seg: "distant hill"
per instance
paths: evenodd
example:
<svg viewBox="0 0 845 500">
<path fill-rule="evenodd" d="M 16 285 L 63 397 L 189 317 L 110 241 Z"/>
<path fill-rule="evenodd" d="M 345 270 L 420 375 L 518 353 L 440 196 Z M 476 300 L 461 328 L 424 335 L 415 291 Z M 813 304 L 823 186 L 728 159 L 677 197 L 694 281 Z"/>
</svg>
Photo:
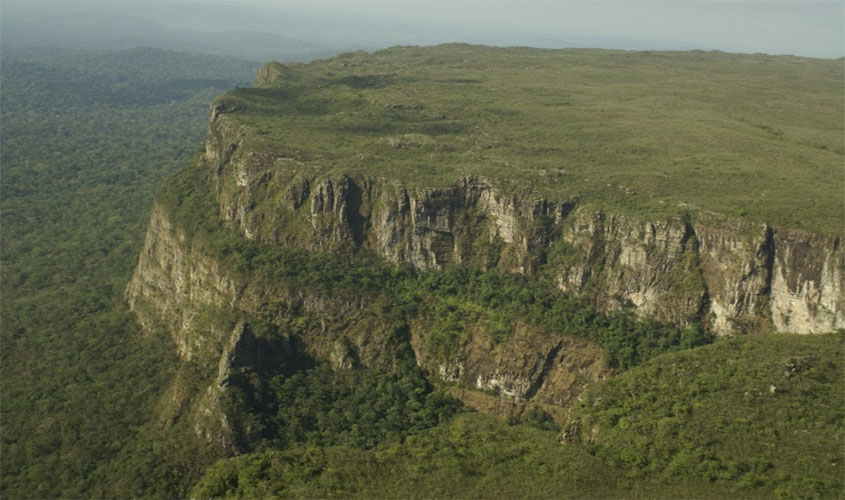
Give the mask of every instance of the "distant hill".
<svg viewBox="0 0 845 500">
<path fill-rule="evenodd" d="M 255 60 L 307 60 L 349 50 L 374 50 L 396 45 L 432 45 L 456 42 L 502 46 L 526 46 L 548 48 L 598 48 L 632 50 L 720 50 L 732 52 L 804 55 L 818 57 L 840 57 L 843 53 L 842 9 L 838 2 L 825 1 L 783 0 L 772 3 L 689 0 L 664 5 L 652 2 L 549 2 L 530 0 L 521 3 L 497 2 L 483 6 L 478 2 L 419 1 L 387 2 L 272 2 L 255 0 L 202 2 L 187 0 L 164 1 L 148 0 L 4 0 L 2 20 L 4 44 L 19 39 L 29 43 L 70 44 L 86 48 L 102 48 L 103 43 L 117 44 L 109 48 L 126 48 L 130 39 L 142 45 L 183 50 L 201 50 L 246 57 Z M 225 33 L 234 31 L 242 34 L 232 38 Z M 220 41 L 207 38 L 219 33 Z M 156 45 L 158 39 L 167 45 Z"/>
<path fill-rule="evenodd" d="M 143 17 L 103 12 L 81 12 L 73 11 L 66 14 L 50 14 L 40 15 L 32 13 L 19 14 L 13 9 L 10 15 L 3 20 L 2 41 L 4 45 L 56 46 L 86 49 L 121 49 L 141 46 L 161 48 L 178 51 L 233 56 L 259 61 L 275 59 L 300 61 L 329 56 L 338 51 L 331 46 L 265 32 L 242 30 L 232 30 L 215 32 L 181 29 L 173 29 Z"/>
</svg>

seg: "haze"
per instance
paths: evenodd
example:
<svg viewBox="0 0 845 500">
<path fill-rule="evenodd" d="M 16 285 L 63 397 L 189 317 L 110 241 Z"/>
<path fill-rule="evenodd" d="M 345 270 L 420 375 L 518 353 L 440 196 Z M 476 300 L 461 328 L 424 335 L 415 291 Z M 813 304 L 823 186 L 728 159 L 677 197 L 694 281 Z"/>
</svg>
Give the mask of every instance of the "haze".
<svg viewBox="0 0 845 500">
<path fill-rule="evenodd" d="M 752 53 L 757 52 L 831 58 L 843 56 L 845 44 L 845 8 L 840 1 L 717 1 L 683 0 L 647 2 L 631 0 L 599 1 L 517 1 L 443 0 L 343 1 L 332 0 L 296 1 L 209 2 L 185 0 L 177 2 L 127 0 L 119 1 L 34 1 L 24 2 L 3 2 L 3 41 L 88 46 L 102 44 L 109 46 L 146 42 L 168 48 L 219 51 L 260 59 L 276 56 L 298 59 L 327 55 L 336 50 L 373 49 L 399 44 L 429 44 L 457 42 L 548 47 L 590 47 L 628 49 L 684 50 L 695 49 Z M 247 41 L 231 37 L 224 43 L 208 39 L 207 34 L 235 31 L 250 35 Z M 107 27 L 125 24 L 130 17 L 134 23 L 131 29 L 124 25 L 109 34 Z"/>
</svg>

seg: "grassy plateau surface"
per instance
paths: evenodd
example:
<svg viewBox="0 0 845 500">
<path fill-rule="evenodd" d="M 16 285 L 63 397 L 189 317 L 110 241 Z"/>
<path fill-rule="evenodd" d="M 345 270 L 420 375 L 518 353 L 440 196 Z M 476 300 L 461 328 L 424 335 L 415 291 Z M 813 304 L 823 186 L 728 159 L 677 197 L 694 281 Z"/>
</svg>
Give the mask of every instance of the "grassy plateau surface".
<svg viewBox="0 0 845 500">
<path fill-rule="evenodd" d="M 355 52 L 308 64 L 269 64 L 257 88 L 238 89 L 218 99 L 244 133 L 240 153 L 261 152 L 297 160 L 300 167 L 318 175 L 335 171 L 391 178 L 426 187 L 450 184 L 462 175 L 481 175 L 508 186 L 564 200 L 578 194 L 585 203 L 633 214 L 665 215 L 706 210 L 782 227 L 797 227 L 828 234 L 841 233 L 845 199 L 845 162 L 842 61 L 781 56 L 728 54 L 719 52 L 641 52 L 480 47 L 454 44 L 435 47 L 397 47 L 369 54 Z"/>
</svg>

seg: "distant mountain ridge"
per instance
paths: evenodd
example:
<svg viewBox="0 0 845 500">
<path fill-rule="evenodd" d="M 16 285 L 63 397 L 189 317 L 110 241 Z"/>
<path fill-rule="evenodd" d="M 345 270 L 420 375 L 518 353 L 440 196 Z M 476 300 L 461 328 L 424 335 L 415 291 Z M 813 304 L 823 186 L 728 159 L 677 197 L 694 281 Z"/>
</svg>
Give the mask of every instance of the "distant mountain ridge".
<svg viewBox="0 0 845 500">
<path fill-rule="evenodd" d="M 309 60 L 334 54 L 338 50 L 327 45 L 260 31 L 236 30 L 213 32 L 170 28 L 144 17 L 104 12 L 71 12 L 65 15 L 23 16 L 4 19 L 2 35 L 3 45 L 58 46 L 86 49 L 125 49 L 144 46 L 178 51 L 224 55 L 260 61 L 279 58 L 292 61 Z"/>
<path fill-rule="evenodd" d="M 3 3 L 3 43 L 76 46 L 80 48 L 129 48 L 132 44 L 239 56 L 262 62 L 270 60 L 301 61 L 327 57 L 346 50 L 374 50 L 396 45 L 429 45 L 457 42 L 503 46 L 526 46 L 552 48 L 578 47 L 635 50 L 665 50 L 716 49 L 730 52 L 779 53 L 829 57 L 841 57 L 841 28 L 833 22 L 840 13 L 827 2 L 803 2 L 799 12 L 788 12 L 791 0 L 764 9 L 755 2 L 707 2 L 700 0 L 681 2 L 658 9 L 651 3 L 623 2 L 617 6 L 604 2 L 565 2 L 540 5 L 529 1 L 522 7 L 501 2 L 489 8 L 472 10 L 471 4 L 435 2 L 423 10 L 421 1 L 378 6 L 372 3 L 326 6 L 243 2 L 225 3 L 84 0 L 23 2 L 11 0 Z M 761 27 L 776 23 L 799 26 L 809 18 L 817 23 L 807 35 L 776 39 Z M 759 24 L 742 24 L 742 29 L 715 36 L 727 19 L 738 15 L 759 20 Z M 629 17 L 641 17 L 649 23 L 642 25 L 626 22 Z"/>
</svg>

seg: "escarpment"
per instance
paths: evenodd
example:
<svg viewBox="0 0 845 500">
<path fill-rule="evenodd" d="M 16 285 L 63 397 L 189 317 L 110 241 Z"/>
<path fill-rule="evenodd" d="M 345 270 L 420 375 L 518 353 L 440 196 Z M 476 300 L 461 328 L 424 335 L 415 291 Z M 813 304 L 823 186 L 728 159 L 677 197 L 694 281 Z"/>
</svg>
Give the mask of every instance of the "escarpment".
<svg viewBox="0 0 845 500">
<path fill-rule="evenodd" d="M 547 83 L 547 78 L 575 79 L 578 73 L 565 61 L 575 55 L 562 51 L 538 68 L 528 66 L 525 74 L 545 83 L 536 95 L 478 72 L 473 62 L 485 57 L 479 48 L 450 46 L 442 62 L 407 68 L 399 60 L 432 52 L 428 49 L 393 49 L 371 56 L 358 54 L 295 68 L 272 63 L 260 71 L 256 89 L 224 96 L 213 104 L 204 160 L 212 171 L 221 218 L 244 237 L 270 244 L 333 252 L 371 252 L 394 264 L 407 263 L 418 269 L 441 269 L 453 265 L 552 277 L 563 291 L 586 295 L 600 310 L 631 310 L 641 316 L 679 324 L 701 323 L 722 334 L 747 331 L 825 332 L 845 327 L 845 250 L 842 245 L 842 220 L 827 212 L 814 214 L 834 230 L 821 233 L 778 221 L 789 219 L 762 203 L 760 221 L 718 212 L 729 201 L 748 211 L 749 192 L 784 187 L 783 176 L 767 178 L 790 170 L 794 146 L 749 134 L 742 141 L 725 138 L 711 154 L 758 155 L 768 161 L 764 169 L 749 165 L 753 176 L 743 190 L 680 160 L 673 161 L 677 171 L 655 166 L 662 174 L 650 185 L 638 181 L 639 168 L 611 167 L 582 152 L 609 147 L 580 136 L 578 128 L 564 128 L 565 136 L 545 139 L 549 128 L 575 116 L 591 124 L 593 106 L 609 103 L 605 94 L 573 96 L 563 108 L 545 106 L 549 93 L 570 91 L 564 83 Z M 657 129 L 633 129 L 622 111 L 602 124 L 623 138 L 636 133 L 644 144 L 674 144 L 665 154 L 701 154 L 694 139 L 701 125 L 675 121 L 670 111 Z M 814 158 L 808 149 L 801 160 L 821 172 L 842 161 L 841 151 Z M 493 69 L 520 61 L 519 51 L 503 50 L 485 61 Z M 625 90 L 616 103 L 624 108 L 627 99 L 654 98 L 657 89 Z M 662 183 L 706 207 L 663 198 Z M 637 188 L 618 183 L 596 184 L 595 178 L 605 169 Z M 665 61 L 649 61 L 665 66 L 668 80 L 690 75 Z M 552 166 L 573 162 L 560 142 L 578 145 L 569 152 L 586 166 Z M 459 97 L 475 102 L 480 94 L 487 99 L 471 108 L 453 105 Z M 467 79 L 436 79 L 446 66 Z M 532 114 L 500 108 L 518 99 Z M 645 158 L 658 165 L 666 162 L 657 148 Z M 751 114 L 763 112 L 751 102 L 734 103 Z M 733 87 L 723 81 L 715 92 L 727 99 Z M 701 175 L 710 175 L 719 189 L 699 183 Z M 821 138 L 827 136 L 817 123 L 806 124 Z M 784 194 L 796 195 L 798 178 Z M 723 122 L 734 123 L 733 115 L 725 111 Z M 742 62 L 731 70 L 744 77 Z M 400 77 L 413 70 L 415 77 Z"/>
<path fill-rule="evenodd" d="M 248 408 L 232 407 L 229 392 L 238 376 L 245 374 L 273 375 L 306 359 L 323 359 L 340 372 L 358 367 L 389 372 L 407 356 L 430 376 L 453 387 L 453 395 L 469 405 L 499 415 L 512 417 L 531 407 L 540 407 L 561 421 L 589 384 L 610 375 L 602 350 L 592 342 L 525 324 L 513 325 L 513 334 L 501 341 L 494 340 L 487 326 L 477 322 L 453 352 L 443 352 L 427 336 L 437 319 L 422 311 L 397 329 L 395 315 L 391 315 L 389 301 L 378 291 L 323 290 L 314 286 L 273 281 L 233 271 L 230 265 L 215 261 L 215 253 L 206 242 L 190 238 L 169 219 L 167 210 L 158 203 L 153 210 L 144 249 L 125 296 L 144 328 L 168 330 L 182 359 L 204 375 L 201 386 L 190 390 L 178 378 L 169 393 L 183 395 L 165 403 L 164 418 L 173 419 L 182 413 L 190 419 L 197 435 L 224 452 L 250 449 L 248 443 L 257 439 L 258 430 L 242 417 Z M 403 352 L 403 346 L 410 346 L 411 352 Z"/>
<path fill-rule="evenodd" d="M 362 369 L 390 371 L 409 361 L 469 406 L 511 417 L 530 407 L 541 407 L 560 421 L 591 383 L 615 373 L 597 342 L 567 329 L 554 330 L 513 314 L 502 320 L 474 313 L 479 304 L 452 304 L 446 291 L 446 318 L 428 303 L 392 297 L 404 288 L 379 288 L 404 266 L 419 274 L 465 268 L 500 274 L 515 273 L 584 299 L 598 311 L 704 329 L 727 335 L 750 332 L 820 333 L 845 328 L 845 251 L 840 233 L 797 228 L 780 220 L 719 212 L 719 200 L 702 208 L 669 196 L 661 186 L 672 185 L 673 168 L 700 169 L 699 129 L 666 110 L 660 138 L 630 127 L 629 103 L 648 97 L 659 82 L 639 82 L 619 90 L 618 115 L 610 114 L 581 78 L 609 77 L 598 64 L 584 77 L 579 65 L 563 63 L 581 54 L 556 53 L 525 59 L 519 50 L 504 50 L 491 62 L 483 50 L 457 46 L 444 51 L 398 48 L 371 56 L 355 54 L 293 68 L 276 63 L 261 69 L 256 89 L 240 89 L 214 101 L 204 152 L 193 167 L 192 193 L 159 200 L 154 207 L 144 247 L 125 296 L 143 327 L 168 329 L 182 359 L 203 373 L 197 390 L 173 404 L 168 412 L 189 414 L 197 434 L 227 451 L 245 449 L 261 429 L 232 404 L 231 390 L 240 380 L 273 376 L 305 359 L 327 361 L 335 371 Z M 373 257 L 379 280 L 357 275 L 345 286 L 310 282 L 284 261 L 288 254 L 262 260 L 254 248 L 284 249 L 332 257 L 329 268 L 344 258 Z M 767 162 L 792 158 L 792 150 L 766 136 L 724 143 L 726 163 L 749 152 L 739 149 L 751 142 Z M 655 162 L 654 187 L 615 163 L 617 151 L 627 151 L 640 170 Z M 488 75 L 510 71 L 517 65 L 537 80 L 536 89 Z M 223 223 L 227 244 L 195 236 L 197 221 L 208 226 Z M 813 166 L 823 170 L 842 156 L 835 148 L 817 149 Z M 173 215 L 198 198 L 208 202 L 188 217 Z M 403 66 L 408 50 L 411 56 L 430 56 L 420 69 Z M 447 348 L 431 339 L 438 327 L 454 337 Z M 676 83 L 690 76 L 672 66 L 664 78 Z M 605 120 L 597 133 L 591 121 L 596 112 Z M 321 269 L 318 261 L 305 264 L 309 272 Z M 746 198 L 726 196 L 725 206 Z M 616 133 L 604 144 L 595 137 Z M 678 195 L 697 197 L 692 187 Z M 509 102 L 518 98 L 526 112 Z"/>
<path fill-rule="evenodd" d="M 708 212 L 690 213 L 681 209 L 681 215 L 656 218 L 635 217 L 595 209 L 577 196 L 559 201 L 537 196 L 528 189 L 499 188 L 494 180 L 482 177 L 460 176 L 450 186 L 434 188 L 408 186 L 390 179 L 345 175 L 308 177 L 291 159 L 249 154 L 234 157 L 217 168 L 216 181 L 221 217 L 245 237 L 272 244 L 297 246 L 311 250 L 339 252 L 369 251 L 392 263 L 408 263 L 419 269 L 440 269 L 454 264 L 509 272 L 553 276 L 563 291 L 587 295 L 598 308 L 606 311 L 629 309 L 642 316 L 678 324 L 703 323 L 722 334 L 751 331 L 773 331 L 803 333 L 829 332 L 845 326 L 845 255 L 840 238 L 746 222 Z M 228 145 L 211 156 L 218 159 L 235 146 Z"/>
</svg>

